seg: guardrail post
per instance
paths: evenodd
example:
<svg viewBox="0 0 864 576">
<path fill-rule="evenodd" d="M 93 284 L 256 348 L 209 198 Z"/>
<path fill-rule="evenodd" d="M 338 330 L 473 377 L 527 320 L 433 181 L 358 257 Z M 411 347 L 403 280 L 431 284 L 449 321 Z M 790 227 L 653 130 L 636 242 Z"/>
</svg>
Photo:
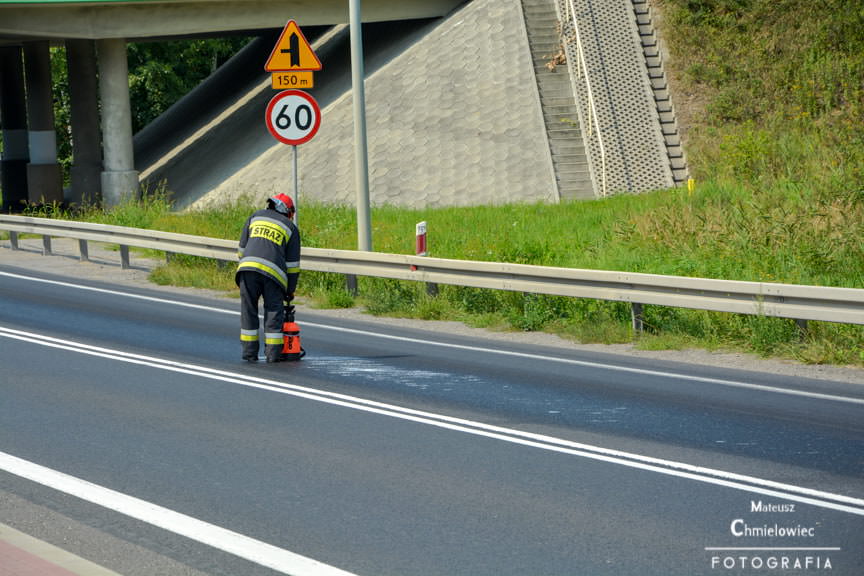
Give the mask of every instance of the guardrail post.
<svg viewBox="0 0 864 576">
<path fill-rule="evenodd" d="M 349 274 L 345 276 L 346 284 L 346 288 L 349 293 L 353 297 L 357 297 L 358 293 L 358 285 L 357 276 L 353 274 Z"/>
<path fill-rule="evenodd" d="M 44 255 L 52 255 L 51 237 L 46 235 L 41 238 L 43 238 L 43 249 L 42 253 Z"/>
<path fill-rule="evenodd" d="M 18 233 L 13 231 L 9 232 L 11 248 L 13 250 L 17 250 L 19 249 L 18 238 Z"/>
<path fill-rule="evenodd" d="M 88 244 L 87 240 L 79 239 L 79 246 L 80 262 L 89 262 L 89 257 Z"/>
<path fill-rule="evenodd" d="M 635 334 L 641 334 L 644 330 L 644 326 L 643 305 L 640 303 L 631 303 L 631 307 L 632 327 Z"/>
<path fill-rule="evenodd" d="M 795 322 L 797 327 L 800 340 L 805 340 L 809 332 L 808 321 L 800 319 L 796 319 Z"/>
<path fill-rule="evenodd" d="M 121 261 L 121 268 L 126 269 L 130 268 L 129 247 L 125 245 L 120 245 Z"/>
</svg>

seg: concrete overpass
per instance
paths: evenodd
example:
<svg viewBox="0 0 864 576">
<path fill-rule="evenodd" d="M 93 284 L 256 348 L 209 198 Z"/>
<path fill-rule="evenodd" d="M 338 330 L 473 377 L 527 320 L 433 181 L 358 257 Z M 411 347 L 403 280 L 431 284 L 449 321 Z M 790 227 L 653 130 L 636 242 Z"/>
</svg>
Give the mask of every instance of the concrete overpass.
<svg viewBox="0 0 864 576">
<path fill-rule="evenodd" d="M 57 161 L 49 54 L 49 43 L 66 43 L 70 84 L 74 159 L 70 203 L 83 201 L 82 191 L 101 190 L 107 205 L 138 189 L 138 173 L 134 168 L 127 67 L 125 51 L 126 41 L 153 38 L 176 38 L 241 31 L 252 34 L 282 26 L 290 17 L 305 26 L 330 25 L 348 22 L 349 14 L 347 0 L 166 0 L 101 0 L 5 1 L 0 2 L 0 125 L 3 129 L 2 188 L 4 192 L 3 211 L 18 207 L 20 202 L 63 202 L 62 178 Z M 362 21 L 373 22 L 440 16 L 452 10 L 462 0 L 363 0 Z"/>
<path fill-rule="evenodd" d="M 121 38 L 134 41 L 146 38 L 187 37 L 192 35 L 239 31 L 258 31 L 281 27 L 290 18 L 305 26 L 331 25 L 348 22 L 349 0 L 35 0 L 2 0 L 0 4 L 0 42 L 5 44 L 49 40 L 85 39 L 90 40 Z M 394 21 L 443 16 L 464 0 L 362 0 L 362 18 L 364 22 Z"/>
</svg>

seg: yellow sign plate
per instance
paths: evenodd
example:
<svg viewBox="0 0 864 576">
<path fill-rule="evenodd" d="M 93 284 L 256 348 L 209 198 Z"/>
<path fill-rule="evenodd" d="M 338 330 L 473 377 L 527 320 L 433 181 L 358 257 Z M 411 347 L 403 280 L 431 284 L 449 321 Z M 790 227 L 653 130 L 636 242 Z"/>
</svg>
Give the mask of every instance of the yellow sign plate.
<svg viewBox="0 0 864 576">
<path fill-rule="evenodd" d="M 294 20 L 289 20 L 282 32 L 272 52 L 265 65 L 265 70 L 270 72 L 308 70 L 316 71 L 322 68 L 321 64 L 299 27 Z"/>
<path fill-rule="evenodd" d="M 297 72 L 273 72 L 271 75 L 271 85 L 273 89 L 281 90 L 290 89 L 298 89 L 303 90 L 312 88 L 314 86 L 313 71 L 299 71 Z"/>
</svg>

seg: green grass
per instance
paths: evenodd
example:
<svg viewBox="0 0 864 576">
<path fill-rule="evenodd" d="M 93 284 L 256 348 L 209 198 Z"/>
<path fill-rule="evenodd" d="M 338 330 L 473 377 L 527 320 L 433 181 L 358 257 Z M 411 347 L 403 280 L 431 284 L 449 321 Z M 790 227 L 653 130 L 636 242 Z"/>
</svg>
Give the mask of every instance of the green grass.
<svg viewBox="0 0 864 576">
<path fill-rule="evenodd" d="M 413 253 L 415 223 L 426 220 L 430 256 L 740 280 L 864 288 L 864 87 L 864 4 L 850 0 L 657 0 L 664 17 L 661 33 L 672 54 L 666 65 L 674 85 L 678 115 L 686 123 L 685 144 L 690 170 L 697 183 L 694 193 L 679 188 L 584 202 L 412 210 L 383 206 L 372 208 L 373 249 L 380 252 Z M 428 296 L 425 285 L 360 277 L 358 297 L 349 293 L 341 276 L 306 271 L 301 278 L 301 295 L 319 307 L 363 306 L 373 314 L 456 320 L 495 330 L 545 330 L 582 342 L 632 342 L 645 349 L 693 347 L 742 350 L 814 363 L 864 364 L 864 327 L 812 322 L 804 335 L 792 320 L 645 306 L 646 333 L 632 334 L 628 304 L 443 286 L 436 297 Z M 244 198 L 213 212 L 174 213 L 162 193 L 106 212 L 85 209 L 78 217 L 111 223 L 234 239 L 253 207 Z M 354 210 L 349 206 L 302 204 L 298 212 L 305 246 L 354 249 L 357 237 Z M 178 258 L 154 273 L 155 282 L 233 289 L 233 270 L 195 259 Z"/>
<path fill-rule="evenodd" d="M 692 193 L 679 189 L 586 202 L 409 210 L 387 206 L 372 208 L 373 247 L 381 252 L 413 253 L 415 222 L 427 220 L 429 256 L 759 281 L 854 287 L 864 287 L 864 245 L 864 200 L 860 192 L 836 196 L 785 182 L 764 193 L 742 186 L 706 182 Z M 299 293 L 306 301 L 321 307 L 362 306 L 372 314 L 435 320 L 448 319 L 495 330 L 549 331 L 580 342 L 618 343 L 634 341 L 644 349 L 689 347 L 747 350 L 766 356 L 790 357 L 810 363 L 864 364 L 864 328 L 812 321 L 804 338 L 793 321 L 652 306 L 645 306 L 646 332 L 638 336 L 631 331 L 629 304 L 441 285 L 437 296 L 428 296 L 425 284 L 360 277 L 357 298 L 348 292 L 342 276 L 304 271 Z M 257 207 L 244 198 L 215 211 L 173 212 L 162 194 L 121 205 L 108 213 L 92 209 L 77 216 L 85 219 L 235 240 L 248 214 Z M 355 212 L 351 207 L 304 203 L 298 212 L 305 246 L 354 249 L 356 240 Z M 233 268 L 200 258 L 178 256 L 152 273 L 153 282 L 215 289 L 234 294 Z"/>
</svg>

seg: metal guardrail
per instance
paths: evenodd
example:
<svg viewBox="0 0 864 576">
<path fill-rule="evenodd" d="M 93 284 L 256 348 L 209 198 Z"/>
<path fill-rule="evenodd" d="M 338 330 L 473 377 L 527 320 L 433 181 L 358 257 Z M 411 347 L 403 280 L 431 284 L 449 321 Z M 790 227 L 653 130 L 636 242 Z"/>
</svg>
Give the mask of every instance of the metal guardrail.
<svg viewBox="0 0 864 576">
<path fill-rule="evenodd" d="M 796 285 L 697 278 L 622 272 L 432 258 L 419 256 L 303 247 L 302 252 L 302 268 L 306 270 L 492 289 L 615 301 L 632 303 L 634 311 L 634 325 L 638 326 L 642 305 L 654 305 L 786 318 L 864 325 L 864 289 Z M 237 241 L 133 228 L 20 216 L 0 215 L 0 230 L 10 231 L 12 248 L 17 248 L 17 234 L 25 233 L 43 236 L 44 253 L 50 253 L 50 236 L 78 238 L 82 259 L 87 259 L 87 241 L 120 245 L 124 268 L 129 266 L 128 247 L 137 247 L 230 261 L 237 261 Z"/>
</svg>

